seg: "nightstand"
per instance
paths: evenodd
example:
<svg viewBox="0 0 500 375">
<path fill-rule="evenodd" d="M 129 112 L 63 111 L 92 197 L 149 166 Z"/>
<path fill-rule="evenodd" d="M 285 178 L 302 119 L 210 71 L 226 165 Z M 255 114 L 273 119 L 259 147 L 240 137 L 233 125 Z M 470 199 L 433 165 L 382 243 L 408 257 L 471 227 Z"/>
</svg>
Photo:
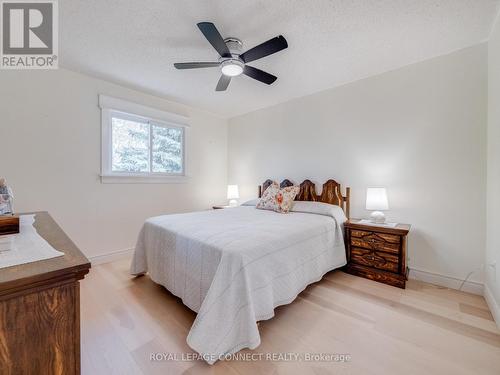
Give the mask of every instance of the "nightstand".
<svg viewBox="0 0 500 375">
<path fill-rule="evenodd" d="M 347 264 L 344 270 L 348 273 L 359 276 L 394 286 L 404 289 L 407 278 L 407 235 L 410 229 L 410 225 L 406 224 L 399 224 L 394 227 L 359 223 L 360 220 L 352 219 L 345 223 Z"/>
</svg>

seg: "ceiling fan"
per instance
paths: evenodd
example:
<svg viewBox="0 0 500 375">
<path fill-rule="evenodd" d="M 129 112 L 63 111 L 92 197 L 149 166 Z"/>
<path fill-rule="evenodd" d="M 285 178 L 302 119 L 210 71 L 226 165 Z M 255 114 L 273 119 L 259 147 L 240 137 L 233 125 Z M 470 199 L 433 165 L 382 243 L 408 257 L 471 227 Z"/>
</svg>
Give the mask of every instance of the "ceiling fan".
<svg viewBox="0 0 500 375">
<path fill-rule="evenodd" d="M 214 24 L 210 22 L 202 22 L 197 24 L 198 27 L 205 37 L 220 55 L 219 61 L 215 62 L 198 62 L 176 63 L 173 65 L 178 69 L 190 69 L 214 67 L 220 67 L 222 74 L 216 87 L 216 91 L 225 91 L 230 83 L 232 77 L 244 74 L 252 78 L 269 85 L 275 81 L 278 77 L 246 64 L 248 63 L 280 51 L 288 47 L 286 39 L 281 35 L 271 39 L 247 51 L 242 53 L 243 43 L 237 38 L 231 37 L 223 39 Z"/>
</svg>

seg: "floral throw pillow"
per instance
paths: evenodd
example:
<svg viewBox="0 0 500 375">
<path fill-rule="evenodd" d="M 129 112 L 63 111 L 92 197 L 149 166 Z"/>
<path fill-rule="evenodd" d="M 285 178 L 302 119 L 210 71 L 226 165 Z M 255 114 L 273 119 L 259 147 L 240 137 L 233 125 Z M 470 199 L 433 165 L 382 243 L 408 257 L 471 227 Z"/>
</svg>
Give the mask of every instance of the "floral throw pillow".
<svg viewBox="0 0 500 375">
<path fill-rule="evenodd" d="M 294 200 L 300 189 L 298 186 L 291 186 L 280 189 L 280 186 L 274 181 L 264 192 L 259 202 L 256 207 L 257 209 L 272 210 L 281 213 L 288 213 L 292 206 Z"/>
</svg>

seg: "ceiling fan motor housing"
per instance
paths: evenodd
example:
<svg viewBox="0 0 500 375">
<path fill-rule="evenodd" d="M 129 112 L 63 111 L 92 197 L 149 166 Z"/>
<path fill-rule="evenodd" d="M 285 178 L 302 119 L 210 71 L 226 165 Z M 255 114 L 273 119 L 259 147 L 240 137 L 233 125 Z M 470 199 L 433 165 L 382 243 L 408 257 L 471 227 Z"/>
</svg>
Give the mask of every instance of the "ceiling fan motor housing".
<svg viewBox="0 0 500 375">
<path fill-rule="evenodd" d="M 224 75 L 232 77 L 239 75 L 243 72 L 245 64 L 239 56 L 242 52 L 243 43 L 238 38 L 231 37 L 224 39 L 224 41 L 228 48 L 231 54 L 231 57 L 225 56 L 221 57 L 219 60 L 221 64 L 221 70 Z"/>
<path fill-rule="evenodd" d="M 240 39 L 233 37 L 230 37 L 223 39 L 234 58 L 234 55 L 239 55 L 242 53 L 243 45 L 242 41 Z"/>
</svg>

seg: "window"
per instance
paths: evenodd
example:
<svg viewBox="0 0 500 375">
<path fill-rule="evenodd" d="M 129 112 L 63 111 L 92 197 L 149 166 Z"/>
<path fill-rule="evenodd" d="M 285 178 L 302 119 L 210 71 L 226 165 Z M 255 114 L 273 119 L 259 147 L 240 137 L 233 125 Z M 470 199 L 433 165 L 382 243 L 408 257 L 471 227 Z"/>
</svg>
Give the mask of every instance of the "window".
<svg viewBox="0 0 500 375">
<path fill-rule="evenodd" d="M 174 174 L 183 174 L 183 128 L 160 123 L 126 114 L 113 111 L 111 115 L 111 138 L 112 142 L 111 153 L 111 172 L 126 173 L 151 173 Z"/>
<path fill-rule="evenodd" d="M 100 101 L 102 112 L 102 166 L 101 177 L 103 182 L 176 182 L 186 176 L 185 169 L 185 124 L 176 123 L 168 118 L 176 119 L 171 116 L 178 116 L 130 103 L 128 105 L 128 111 L 121 110 L 127 106 L 124 101 L 101 96 Z M 147 115 L 156 115 L 155 119 Z M 116 108 L 109 108 L 105 105 L 112 106 Z"/>
</svg>

